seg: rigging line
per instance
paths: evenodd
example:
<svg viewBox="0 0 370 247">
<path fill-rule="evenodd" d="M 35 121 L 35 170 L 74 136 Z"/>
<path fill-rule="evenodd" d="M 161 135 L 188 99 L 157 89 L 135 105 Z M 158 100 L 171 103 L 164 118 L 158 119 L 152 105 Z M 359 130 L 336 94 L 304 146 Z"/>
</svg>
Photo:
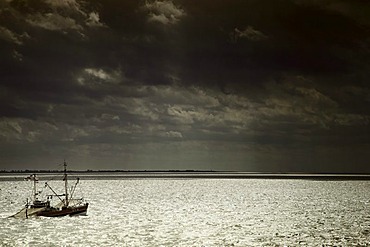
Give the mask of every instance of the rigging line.
<svg viewBox="0 0 370 247">
<path fill-rule="evenodd" d="M 55 195 L 55 197 L 56 195 L 58 199 L 62 202 L 63 202 L 63 200 L 60 196 L 62 195 L 58 195 L 52 188 L 53 187 L 49 187 L 51 186 L 47 184 L 47 183 L 46 181 L 45 186 L 47 186 Z"/>
</svg>

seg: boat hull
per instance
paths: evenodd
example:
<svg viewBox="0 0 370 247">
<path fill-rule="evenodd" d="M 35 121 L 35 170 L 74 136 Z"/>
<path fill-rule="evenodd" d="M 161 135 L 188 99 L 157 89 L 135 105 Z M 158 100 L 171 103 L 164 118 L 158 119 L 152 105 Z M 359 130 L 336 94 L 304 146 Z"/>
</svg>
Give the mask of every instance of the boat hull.
<svg viewBox="0 0 370 247">
<path fill-rule="evenodd" d="M 88 203 L 85 204 L 81 206 L 65 207 L 61 209 L 49 208 L 46 209 L 37 213 L 37 216 L 50 217 L 60 217 L 70 215 L 68 216 L 79 215 L 86 215 L 88 207 Z"/>
</svg>

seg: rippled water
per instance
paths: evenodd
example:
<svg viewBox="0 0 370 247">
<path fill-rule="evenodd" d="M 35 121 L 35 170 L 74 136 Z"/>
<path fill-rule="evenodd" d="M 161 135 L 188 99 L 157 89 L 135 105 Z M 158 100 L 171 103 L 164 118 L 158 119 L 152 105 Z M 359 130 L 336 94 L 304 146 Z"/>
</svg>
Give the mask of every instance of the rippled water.
<svg viewBox="0 0 370 247">
<path fill-rule="evenodd" d="M 26 181 L 0 182 L 0 246 L 177 246 L 323 246 L 370 246 L 370 181 L 330 181 L 267 179 L 139 179 L 134 180 L 82 180 L 81 185 L 85 197 L 90 204 L 87 216 L 55 218 L 16 219 L 7 217 L 17 212 L 25 203 L 25 199 L 29 194 L 30 183 Z"/>
</svg>

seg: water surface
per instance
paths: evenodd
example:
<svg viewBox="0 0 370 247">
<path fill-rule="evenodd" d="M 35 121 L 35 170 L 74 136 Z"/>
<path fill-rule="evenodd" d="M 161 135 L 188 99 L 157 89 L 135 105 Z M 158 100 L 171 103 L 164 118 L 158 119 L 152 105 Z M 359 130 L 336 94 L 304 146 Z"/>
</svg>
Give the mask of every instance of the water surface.
<svg viewBox="0 0 370 247">
<path fill-rule="evenodd" d="M 142 179 L 102 180 L 82 180 L 78 193 L 84 196 L 90 204 L 87 216 L 76 217 L 17 219 L 7 217 L 17 212 L 24 204 L 30 193 L 30 181 L 0 181 L 0 246 L 180 246 L 309 246 L 370 246 L 370 181 L 326 181 L 283 179 Z"/>
</svg>

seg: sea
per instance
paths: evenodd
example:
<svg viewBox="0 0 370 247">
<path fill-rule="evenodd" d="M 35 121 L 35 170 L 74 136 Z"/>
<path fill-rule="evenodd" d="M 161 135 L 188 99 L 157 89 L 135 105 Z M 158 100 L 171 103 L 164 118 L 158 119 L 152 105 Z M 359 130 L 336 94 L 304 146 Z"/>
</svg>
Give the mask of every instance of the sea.
<svg viewBox="0 0 370 247">
<path fill-rule="evenodd" d="M 6 179 L 0 180 L 0 246 L 187 246 L 346 246 L 370 246 L 370 180 L 275 178 L 157 178 L 146 177 L 134 178 L 113 178 L 101 176 L 99 179 L 87 177 L 81 179 L 75 194 L 84 198 L 89 204 L 87 215 L 83 216 L 52 218 L 37 217 L 22 219 L 10 217 L 24 207 L 31 193 L 32 185 L 30 181 Z M 45 194 L 42 177 L 39 182 L 39 189 Z M 62 189 L 63 184 L 56 187 Z M 58 183 L 54 180 L 48 183 Z"/>
</svg>

